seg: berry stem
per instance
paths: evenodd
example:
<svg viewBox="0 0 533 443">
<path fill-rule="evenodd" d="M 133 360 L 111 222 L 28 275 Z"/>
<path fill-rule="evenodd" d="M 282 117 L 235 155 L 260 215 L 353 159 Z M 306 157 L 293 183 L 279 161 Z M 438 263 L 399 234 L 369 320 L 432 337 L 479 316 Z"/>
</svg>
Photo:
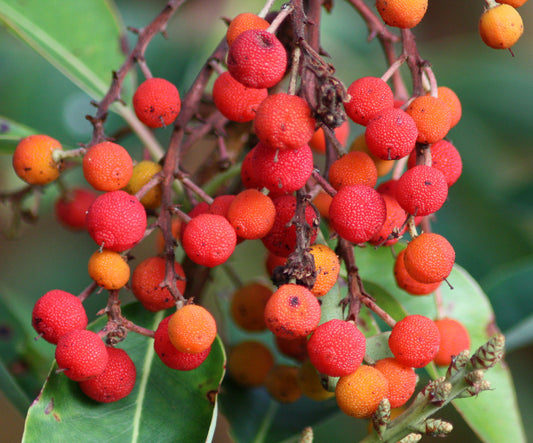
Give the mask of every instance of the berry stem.
<svg viewBox="0 0 533 443">
<path fill-rule="evenodd" d="M 182 172 L 175 173 L 176 178 L 180 180 L 183 184 L 185 186 L 191 190 L 197 195 L 204 201 L 209 204 L 213 204 L 213 198 L 207 194 L 204 190 L 194 183 L 187 175 Z"/>
<path fill-rule="evenodd" d="M 393 34 L 377 16 L 369 6 L 362 0 L 348 0 L 351 5 L 356 9 L 366 23 L 369 31 L 369 35 L 368 39 L 369 41 L 378 36 L 381 42 L 388 41 L 392 43 L 400 40 L 397 35 Z"/>
<path fill-rule="evenodd" d="M 431 96 L 436 97 L 438 96 L 437 88 L 438 88 L 436 77 L 431 67 L 427 65 L 423 67 L 423 73 L 428 76 L 427 77 L 429 81 L 430 87 L 430 92 Z"/>
<path fill-rule="evenodd" d="M 407 58 L 405 54 L 402 54 L 393 62 L 381 77 L 382 80 L 386 82 L 390 79 L 395 72 L 401 67 L 406 60 Z"/>
<path fill-rule="evenodd" d="M 294 7 L 290 4 L 287 4 L 283 5 L 280 11 L 270 25 L 266 30 L 266 31 L 274 34 L 277 30 L 281 24 L 294 9 Z"/>
<path fill-rule="evenodd" d="M 268 13 L 272 7 L 276 0 L 267 0 L 265 4 L 261 10 L 257 15 L 262 18 L 265 18 Z"/>
<path fill-rule="evenodd" d="M 135 194 L 135 197 L 139 200 L 141 200 L 149 191 L 160 183 L 163 179 L 162 173 L 158 172 L 151 177 L 148 182 L 143 185 Z"/>
<path fill-rule="evenodd" d="M 299 46 L 296 46 L 293 51 L 291 69 L 288 90 L 288 95 L 295 95 L 297 87 L 297 81 L 299 74 L 300 66 L 301 50 Z"/>
<path fill-rule="evenodd" d="M 52 153 L 52 160 L 56 163 L 58 163 L 63 160 L 69 158 L 77 158 L 83 156 L 86 152 L 87 151 L 85 147 L 81 147 L 79 148 L 65 151 L 58 149 L 54 150 Z"/>
<path fill-rule="evenodd" d="M 312 173 L 312 177 L 321 187 L 324 191 L 332 197 L 336 195 L 337 192 L 325 178 L 319 173 L 318 169 L 314 169 Z"/>
<path fill-rule="evenodd" d="M 98 286 L 96 282 L 94 281 L 91 283 L 77 296 L 81 302 L 84 302 L 92 293 Z"/>
</svg>

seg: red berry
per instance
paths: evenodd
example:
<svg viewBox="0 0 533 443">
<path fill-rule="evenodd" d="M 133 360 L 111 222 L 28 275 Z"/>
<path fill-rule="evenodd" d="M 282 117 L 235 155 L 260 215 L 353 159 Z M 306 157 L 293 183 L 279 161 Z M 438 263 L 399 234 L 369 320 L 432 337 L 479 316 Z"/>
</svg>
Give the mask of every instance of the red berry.
<svg viewBox="0 0 533 443">
<path fill-rule="evenodd" d="M 386 207 L 386 219 L 382 227 L 369 241 L 372 245 L 383 245 L 388 246 L 396 243 L 402 234 L 407 230 L 407 226 L 404 224 L 407 217 L 407 213 L 399 204 L 395 198 L 386 194 L 382 194 Z"/>
<path fill-rule="evenodd" d="M 312 363 L 319 372 L 334 377 L 339 377 L 353 373 L 361 365 L 366 349 L 366 340 L 364 336 L 354 324 L 349 322 L 336 319 L 333 319 L 319 326 L 313 333 L 308 342 L 307 348 L 309 357 Z"/>
<path fill-rule="evenodd" d="M 75 230 L 82 230 L 86 229 L 86 214 L 90 206 L 97 197 L 96 193 L 89 189 L 79 188 L 75 188 L 70 190 L 56 200 L 54 208 L 57 219 L 66 227 Z"/>
<path fill-rule="evenodd" d="M 121 252 L 131 248 L 135 245 L 143 238 L 146 228 L 147 219 L 145 210 L 143 206 L 136 197 L 131 195 L 124 191 L 119 190 L 105 193 L 99 196 L 90 207 L 87 214 L 86 220 L 88 232 L 96 243 L 116 252 Z"/>
<path fill-rule="evenodd" d="M 83 381 L 99 375 L 103 372 L 106 367 L 108 360 L 108 354 L 106 346 L 100 337 L 95 333 L 88 330 L 83 329 L 71 331 L 65 334 L 60 337 L 56 347 L 55 356 L 58 366 L 66 376 L 75 381 Z"/>
<path fill-rule="evenodd" d="M 99 375 L 88 380 L 79 382 L 80 389 L 89 397 L 96 401 L 104 403 L 108 403 L 117 401 L 129 395 L 135 386 L 136 376 L 136 369 L 134 363 L 126 352 L 120 348 L 107 347 L 108 361 L 104 371 Z"/>
<path fill-rule="evenodd" d="M 357 123 L 366 126 L 371 117 L 377 113 L 386 109 L 393 107 L 394 101 L 393 92 L 386 82 L 377 77 L 363 77 L 356 80 L 348 87 L 347 91 L 351 98 L 344 105 L 348 117 Z"/>
<path fill-rule="evenodd" d="M 376 362 L 374 367 L 380 371 L 389 381 L 389 391 L 387 397 L 390 402 L 391 408 L 397 408 L 404 405 L 409 400 L 413 394 L 417 384 L 418 378 L 413 368 L 400 363 L 394 358 L 386 358 Z"/>
<path fill-rule="evenodd" d="M 434 321 L 439 331 L 441 339 L 439 350 L 434 359 L 435 364 L 442 366 L 448 366 L 452 362 L 452 358 L 461 352 L 470 348 L 470 339 L 469 332 L 462 323 L 457 320 L 449 318 L 439 319 Z"/>
<path fill-rule="evenodd" d="M 133 106 L 137 116 L 143 123 L 152 128 L 157 128 L 169 125 L 176 119 L 181 109 L 181 102 L 178 90 L 171 82 L 161 78 L 150 78 L 141 83 L 137 89 L 133 97 Z"/>
<path fill-rule="evenodd" d="M 86 312 L 79 298 L 67 292 L 60 290 L 51 290 L 45 294 L 35 303 L 32 314 L 32 324 L 35 330 L 47 341 L 56 345 L 61 336 L 74 330 L 85 329 L 88 323 Z"/>
<path fill-rule="evenodd" d="M 227 59 L 228 70 L 237 81 L 248 87 L 260 89 L 272 87 L 279 83 L 285 74 L 287 66 L 287 52 L 279 40 L 271 33 L 261 29 L 251 29 L 241 33 L 232 43 L 229 49 Z"/>
</svg>

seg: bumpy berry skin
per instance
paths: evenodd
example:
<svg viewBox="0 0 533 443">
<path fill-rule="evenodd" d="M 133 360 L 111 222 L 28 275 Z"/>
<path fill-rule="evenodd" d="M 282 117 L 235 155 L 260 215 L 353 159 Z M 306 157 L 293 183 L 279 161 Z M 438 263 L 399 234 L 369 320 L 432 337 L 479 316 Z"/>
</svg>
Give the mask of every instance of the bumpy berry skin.
<svg viewBox="0 0 533 443">
<path fill-rule="evenodd" d="M 104 371 L 108 362 L 108 354 L 106 346 L 100 337 L 92 331 L 84 330 L 75 330 L 61 336 L 58 341 L 55 353 L 56 362 L 59 368 L 64 370 L 63 372 L 66 376 L 75 381 L 83 381 L 99 375 Z"/>
<path fill-rule="evenodd" d="M 162 166 L 152 161 L 144 160 L 138 163 L 134 166 L 131 178 L 124 190 L 130 194 L 134 195 L 156 174 L 162 170 Z M 159 207 L 161 203 L 162 190 L 161 185 L 156 185 L 149 190 L 145 195 L 141 197 L 140 201 L 143 206 L 148 209 L 155 209 Z"/>
<path fill-rule="evenodd" d="M 116 252 L 122 252 L 135 246 L 143 237 L 146 230 L 147 219 L 145 210 L 138 199 L 121 190 L 108 192 L 99 196 L 88 209 L 86 220 L 88 232 L 95 242 L 99 245 L 103 244 L 106 248 Z"/>
<path fill-rule="evenodd" d="M 32 313 L 32 325 L 36 331 L 49 343 L 56 344 L 61 336 L 74 330 L 85 329 L 88 323 L 86 312 L 79 298 L 67 292 L 60 290 L 51 290 L 40 297 L 35 304 Z"/>
<path fill-rule="evenodd" d="M 252 29 L 261 29 L 265 30 L 270 26 L 269 22 L 255 14 L 247 12 L 238 15 L 231 21 L 228 27 L 226 34 L 226 39 L 228 43 L 228 46 L 231 46 L 235 39 L 243 32 Z"/>
<path fill-rule="evenodd" d="M 451 88 L 444 86 L 439 86 L 437 89 L 437 96 L 449 106 L 451 115 L 451 120 L 450 129 L 457 125 L 461 118 L 462 114 L 462 105 L 459 98 L 455 92 Z"/>
<path fill-rule="evenodd" d="M 390 402 L 391 408 L 397 408 L 404 405 L 409 400 L 413 394 L 417 384 L 418 378 L 413 368 L 400 363 L 394 358 L 386 358 L 376 362 L 374 367 L 380 371 L 387 378 L 389 386 L 389 391 L 387 397 Z"/>
<path fill-rule="evenodd" d="M 139 264 L 135 269 L 132 276 L 131 285 L 132 292 L 148 311 L 155 312 L 175 306 L 176 301 L 167 287 L 162 287 L 161 284 L 164 280 L 166 276 L 166 260 L 161 257 L 148 257 Z M 176 281 L 176 288 L 182 295 L 186 290 L 186 282 L 184 270 L 178 262 L 174 262 L 174 271 L 179 278 Z"/>
<path fill-rule="evenodd" d="M 308 289 L 303 286 L 292 284 L 287 284 L 281 286 L 270 298 L 265 307 L 265 323 L 274 335 L 284 338 L 294 338 L 303 337 L 308 335 L 316 329 L 320 320 L 321 311 L 319 303 L 317 299 Z"/>
<path fill-rule="evenodd" d="M 276 365 L 271 369 L 266 378 L 264 384 L 269 394 L 276 400 L 281 403 L 292 403 L 298 400 L 302 394 L 297 381 L 298 371 L 298 367 L 285 365 Z"/>
<path fill-rule="evenodd" d="M 394 274 L 395 280 L 398 286 L 399 287 L 410 294 L 415 296 L 431 294 L 440 286 L 441 282 L 432 283 L 428 284 L 419 282 L 410 276 L 405 268 L 404 257 L 406 251 L 402 249 L 396 258 L 394 268 Z"/>
<path fill-rule="evenodd" d="M 353 243 L 363 243 L 371 239 L 382 227 L 386 218 L 386 206 L 382 196 L 373 188 L 364 185 L 342 186 L 332 200 L 329 211 L 331 227 L 343 238 Z"/>
<path fill-rule="evenodd" d="M 127 284 L 130 276 L 130 269 L 126 260 L 119 253 L 105 249 L 101 251 L 96 251 L 90 258 L 88 264 L 88 272 L 90 277 L 101 287 L 108 290 L 118 290 Z"/>
<path fill-rule="evenodd" d="M 275 195 L 290 193 L 302 188 L 310 177 L 314 168 L 312 151 L 308 145 L 304 145 L 298 149 L 282 150 L 275 150 L 260 142 L 253 148 L 252 165 L 256 179 L 261 187 L 265 187 Z"/>
<path fill-rule="evenodd" d="M 273 227 L 266 236 L 261 239 L 266 248 L 271 252 L 278 256 L 287 257 L 296 248 L 296 229 L 294 225 L 287 226 L 294 216 L 296 208 L 296 198 L 292 195 L 284 195 L 272 199 L 276 208 L 276 218 Z M 317 228 L 314 224 L 316 220 L 316 215 L 313 209 L 309 205 L 305 209 L 305 215 L 306 221 L 311 227 L 310 242 L 313 243 L 317 235 Z"/>
<path fill-rule="evenodd" d="M 53 150 L 63 150 L 59 141 L 46 135 L 38 135 L 30 135 L 20 140 L 14 152 L 12 161 L 13 167 L 16 173 L 22 180 L 31 185 L 45 185 L 57 179 L 62 171 L 62 162 L 55 162 L 52 157 Z"/>
<path fill-rule="evenodd" d="M 273 226 L 276 214 L 275 206 L 270 197 L 269 197 L 257 190 L 253 189 L 247 189 L 239 193 L 232 202 L 228 209 L 227 218 L 230 223 L 239 237 L 246 239 L 259 239 L 265 236 Z"/>
<path fill-rule="evenodd" d="M 228 211 L 231 204 L 236 197 L 236 195 L 232 194 L 223 194 L 225 195 L 220 195 L 215 198 L 209 207 L 209 213 L 214 214 L 220 215 L 226 217 L 227 217 Z"/>
<path fill-rule="evenodd" d="M 412 117 L 403 110 L 396 108 L 388 108 L 374 115 L 370 120 L 367 125 L 365 133 L 365 141 L 370 152 L 377 157 L 384 160 L 394 160 L 405 157 L 414 149 L 418 134 L 418 129 Z"/>
<path fill-rule="evenodd" d="M 204 308 L 198 305 L 188 304 L 177 310 L 169 320 L 168 329 L 169 338 L 172 343 L 179 351 L 189 353 L 199 353 L 203 352 L 211 346 L 215 339 L 217 331 L 216 323 L 212 315 Z"/>
<path fill-rule="evenodd" d="M 340 263 L 338 257 L 334 251 L 326 245 L 320 244 L 315 244 L 310 247 L 309 252 L 313 257 L 316 271 L 316 279 L 311 291 L 315 296 L 320 297 L 326 294 L 336 283 L 340 269 Z"/>
<path fill-rule="evenodd" d="M 416 280 L 423 283 L 433 283 L 440 282 L 449 276 L 453 267 L 455 260 L 455 252 L 453 247 L 446 238 L 439 234 L 433 233 L 422 233 L 414 239 L 409 242 L 407 248 L 405 249 L 404 262 L 407 272 Z"/>
<path fill-rule="evenodd" d="M 415 27 L 423 18 L 427 10 L 428 4 L 428 0 L 376 0 L 376 7 L 384 22 L 390 26 L 407 29 Z"/>
<path fill-rule="evenodd" d="M 481 16 L 479 22 L 479 33 L 484 43 L 488 46 L 495 49 L 507 49 L 513 46 L 519 39 L 523 32 L 523 21 L 517 10 L 508 4 L 502 4 L 485 10 Z"/>
<path fill-rule="evenodd" d="M 262 283 L 254 282 L 243 286 L 236 290 L 231 299 L 230 310 L 234 322 L 241 328 L 246 331 L 252 332 L 265 330 L 266 326 L 264 316 L 264 310 L 268 300 L 273 292 L 269 287 Z"/>
<path fill-rule="evenodd" d="M 428 95 L 416 97 L 408 107 L 406 111 L 415 121 L 418 131 L 417 142 L 428 144 L 435 143 L 444 138 L 447 134 L 451 126 L 451 110 L 448 104 L 438 97 Z"/>
<path fill-rule="evenodd" d="M 95 189 L 99 191 L 113 191 L 121 189 L 127 185 L 132 175 L 133 169 L 133 163 L 130 155 L 127 150 L 120 145 L 108 141 L 104 141 L 89 148 L 83 158 L 83 170 L 84 176 L 88 183 Z"/>
<path fill-rule="evenodd" d="M 344 155 L 333 162 L 329 170 L 329 183 L 337 190 L 343 186 L 356 185 L 365 185 L 373 188 L 377 182 L 378 174 L 376 166 L 374 162 L 368 154 L 360 151 L 353 151 Z"/>
<path fill-rule="evenodd" d="M 431 145 L 431 167 L 438 169 L 444 174 L 448 187 L 451 187 L 459 178 L 462 172 L 462 160 L 460 154 L 453 144 L 446 140 L 441 140 Z M 416 166 L 416 150 L 413 150 L 408 159 L 408 168 L 412 168 Z"/>
<path fill-rule="evenodd" d="M 247 87 L 234 79 L 228 71 L 227 71 L 218 76 L 213 86 L 213 101 L 218 110 L 227 118 L 232 121 L 242 123 L 248 122 L 254 119 L 257 110 L 261 102 L 267 97 L 268 93 L 266 88 L 259 89 Z"/>
<path fill-rule="evenodd" d="M 364 336 L 354 324 L 342 320 L 334 319 L 320 325 L 313 333 L 308 342 L 307 348 L 310 361 L 320 373 L 335 377 L 344 376 L 353 373 L 361 365 L 366 349 L 366 341 Z"/>
<path fill-rule="evenodd" d="M 168 333 L 168 324 L 172 315 L 169 315 L 160 322 L 154 336 L 154 350 L 159 357 L 163 364 L 172 369 L 183 371 L 189 371 L 197 368 L 205 361 L 211 350 L 211 346 L 202 352 L 193 354 L 179 351 L 175 347 L 171 342 Z"/>
<path fill-rule="evenodd" d="M 388 381 L 384 375 L 378 370 L 371 366 L 361 365 L 356 371 L 339 379 L 335 391 L 337 404 L 343 413 L 356 418 L 366 418 L 371 416 L 376 410 L 379 404 L 387 395 L 389 390 Z"/>
<path fill-rule="evenodd" d="M 254 129 L 259 140 L 273 149 L 297 149 L 307 144 L 311 139 L 315 131 L 315 121 L 311 114 L 311 110 L 305 100 L 301 97 L 284 93 L 278 93 L 269 96 L 262 102 L 258 109 L 254 122 Z"/>
<path fill-rule="evenodd" d="M 262 187 L 253 165 L 253 158 L 255 150 L 255 146 L 247 153 L 243 159 L 241 166 L 241 170 L 240 175 L 243 186 L 247 189 L 261 189 Z"/>
<path fill-rule="evenodd" d="M 440 336 L 439 331 L 433 320 L 421 315 L 409 315 L 395 324 L 391 332 L 388 343 L 391 351 L 398 362 L 406 366 L 417 368 L 423 367 L 433 360 L 439 349 L 440 343 Z"/>
<path fill-rule="evenodd" d="M 75 188 L 70 190 L 64 195 L 57 199 L 54 206 L 55 215 L 62 225 L 70 229 L 78 231 L 86 229 L 86 214 L 88 209 L 97 197 L 97 195 L 93 190 L 82 188 Z"/>
<path fill-rule="evenodd" d="M 285 73 L 287 66 L 287 52 L 276 36 L 264 30 L 258 29 L 252 29 L 243 32 L 235 39 L 229 49 L 227 59 L 228 70 L 237 81 L 248 87 L 257 89 L 266 88 L 271 88 L 281 81 Z"/>
<path fill-rule="evenodd" d="M 370 118 L 377 113 L 388 108 L 392 108 L 394 104 L 394 99 L 392 91 L 388 84 L 380 78 L 376 77 L 363 77 L 356 80 L 348 87 L 347 92 L 351 96 L 350 101 L 344 103 L 345 110 L 349 118 L 360 125 L 366 126 Z"/>
<path fill-rule="evenodd" d="M 446 200 L 448 195 L 448 187 L 446 179 L 444 175 L 439 169 L 424 165 L 418 165 L 404 172 L 398 181 L 396 189 L 396 198 L 401 207 L 410 214 L 418 216 L 425 216 L 437 212 L 442 206 Z"/>
<path fill-rule="evenodd" d="M 309 145 L 313 151 L 319 153 L 324 154 L 326 150 L 326 141 L 324 132 L 322 128 L 318 128 L 309 142 Z M 350 131 L 350 125 L 348 120 L 345 120 L 342 124 L 334 129 L 335 136 L 342 146 L 346 146 L 348 139 Z"/>
<path fill-rule="evenodd" d="M 165 79 L 159 78 L 149 78 L 139 85 L 133 97 L 133 106 L 136 114 L 140 121 L 152 128 L 158 128 L 170 125 L 177 117 L 181 109 L 181 101 L 178 89 L 170 82 Z"/>
<path fill-rule="evenodd" d="M 269 349 L 264 345 L 257 341 L 249 340 L 238 343 L 229 350 L 228 357 L 227 368 L 233 380 L 240 385 L 247 387 L 252 387 L 261 386 L 264 382 L 269 372 L 272 368 L 274 364 L 274 359 Z"/>
<path fill-rule="evenodd" d="M 129 395 L 135 386 L 136 376 L 136 370 L 135 365 L 127 353 L 123 349 L 107 347 L 108 358 L 108 362 L 105 369 L 100 375 L 85 381 L 81 381 L 79 385 L 82 391 L 89 397 L 96 401 L 103 403 L 108 403 L 117 401 Z"/>
<path fill-rule="evenodd" d="M 234 250 L 236 245 L 237 237 L 235 230 L 226 218 L 222 216 L 214 214 L 200 214 L 187 223 L 183 233 L 182 245 L 188 257 L 193 261 L 198 264 L 209 267 L 213 267 L 222 264 L 230 257 Z"/>
<path fill-rule="evenodd" d="M 435 364 L 439 366 L 446 366 L 450 365 L 453 356 L 457 356 L 461 352 L 470 348 L 470 338 L 469 333 L 462 323 L 457 320 L 449 318 L 435 319 L 435 323 L 439 331 L 441 340 L 439 350 L 434 359 Z"/>
<path fill-rule="evenodd" d="M 320 375 L 310 361 L 306 359 L 298 370 L 297 379 L 298 385 L 303 395 L 316 401 L 324 401 L 334 396 L 336 394 L 325 389 L 322 385 Z"/>
<path fill-rule="evenodd" d="M 394 164 L 394 160 L 385 160 L 374 155 L 369 149 L 367 145 L 364 132 L 357 137 L 353 141 L 349 148 L 349 152 L 356 151 L 360 151 L 368 154 L 374 163 L 377 170 L 378 177 L 382 177 L 388 174 L 391 170 Z"/>
<path fill-rule="evenodd" d="M 385 202 L 386 208 L 386 219 L 382 227 L 369 241 L 372 244 L 377 246 L 380 245 L 388 246 L 397 243 L 401 235 L 407 230 L 407 226 L 404 226 L 400 231 L 400 228 L 405 222 L 407 215 L 406 211 L 401 207 L 395 198 L 389 195 L 383 194 L 382 196 Z"/>
</svg>

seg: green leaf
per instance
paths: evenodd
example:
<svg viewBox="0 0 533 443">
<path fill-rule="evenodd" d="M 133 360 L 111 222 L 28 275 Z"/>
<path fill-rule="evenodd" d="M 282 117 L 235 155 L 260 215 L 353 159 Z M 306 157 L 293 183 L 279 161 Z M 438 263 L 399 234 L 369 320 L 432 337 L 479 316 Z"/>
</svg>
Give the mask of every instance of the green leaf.
<svg viewBox="0 0 533 443">
<path fill-rule="evenodd" d="M 56 371 L 55 363 L 41 393 L 28 411 L 23 442 L 47 442 L 52 434 L 57 441 L 82 440 L 88 442 L 108 441 L 113 437 L 122 442 L 130 441 L 187 442 L 206 441 L 212 433 L 216 416 L 217 395 L 224 372 L 225 354 L 220 340 L 216 339 L 209 356 L 200 367 L 192 371 L 176 371 L 165 366 L 155 354 L 152 339 L 131 332 L 120 345 L 131 357 L 137 367 L 137 379 L 135 388 L 129 396 L 115 403 L 101 404 L 93 401 L 83 394 L 77 384 Z M 162 311 L 155 314 L 148 312 L 138 302 L 123 307 L 123 313 L 128 319 L 143 327 L 154 329 L 166 314 Z M 101 318 L 91 325 L 91 329 L 98 330 L 104 326 L 105 319 Z"/>
<path fill-rule="evenodd" d="M 506 350 L 510 352 L 522 347 L 526 346 L 533 342 L 533 315 L 531 315 L 513 327 L 506 331 Z"/>
<path fill-rule="evenodd" d="M 29 398 L 6 367 L 2 361 L 0 361 L 0 389 L 13 406 L 23 415 L 30 405 L 30 401 Z"/>
<path fill-rule="evenodd" d="M 38 132 L 26 126 L 2 116 L 0 116 L 0 153 L 5 154 L 11 154 L 14 152 L 17 142 L 24 137 L 37 133 Z M 16 142 L 14 143 L 4 143 L 6 142 Z"/>
<path fill-rule="evenodd" d="M 104 0 L 86 0 L 82 2 L 76 2 L 60 0 L 0 0 L 0 18 L 23 40 L 38 52 L 65 75 L 93 98 L 98 99 L 104 96 L 110 85 L 113 69 L 118 69 L 126 57 L 121 51 L 121 25 L 112 2 Z"/>
</svg>

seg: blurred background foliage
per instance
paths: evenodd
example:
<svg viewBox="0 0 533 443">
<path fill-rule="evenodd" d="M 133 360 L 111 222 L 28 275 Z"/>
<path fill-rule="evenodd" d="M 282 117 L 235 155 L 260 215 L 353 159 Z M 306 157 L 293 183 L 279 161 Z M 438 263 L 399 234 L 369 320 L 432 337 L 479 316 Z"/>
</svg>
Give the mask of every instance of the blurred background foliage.
<svg viewBox="0 0 533 443">
<path fill-rule="evenodd" d="M 533 115 L 530 110 L 533 103 L 533 5 L 528 3 L 520 9 L 525 25 L 524 35 L 514 48 L 514 57 L 507 51 L 495 51 L 484 46 L 477 34 L 477 23 L 484 1 L 430 1 L 428 14 L 415 31 L 421 56 L 430 61 L 439 83 L 455 90 L 462 101 L 464 118 L 449 134 L 463 158 L 463 175 L 450 191 L 449 200 L 436 216 L 432 227 L 451 241 L 457 251 L 457 262 L 470 272 L 489 296 L 494 307 L 498 326 L 507 333 L 509 347 L 508 362 L 512 370 L 522 411 L 531 411 L 533 407 L 533 388 L 529 380 L 533 357 L 533 174 Z M 31 309 L 36 299 L 46 291 L 57 287 L 78 294 L 88 283 L 86 259 L 95 249 L 89 236 L 68 231 L 55 223 L 52 206 L 59 191 L 53 184 L 44 190 L 38 223 L 24 226 L 18 239 L 1 238 L 0 295 L 1 320 L 0 343 L 3 361 L 10 370 L 25 376 L 21 356 L 33 355 L 45 359 L 40 376 L 46 374 L 52 349 L 38 342 L 29 348 L 13 346 L 16 341 L 9 333 L 9 317 L 30 324 Z M 0 114 L 58 139 L 66 146 L 73 147 L 90 140 L 92 128 L 84 115 L 94 113 L 89 97 L 28 46 L 0 26 Z M 175 83 L 183 94 L 191 84 L 202 64 L 226 31 L 221 16 L 230 17 L 244 11 L 259 11 L 262 2 L 195 0 L 186 3 L 170 23 L 167 41 L 161 35 L 154 38 L 146 54 L 152 73 Z M 364 75 L 380 76 L 387 68 L 378 41 L 367 42 L 367 27 L 347 3 L 336 0 L 331 14 L 324 13 L 321 35 L 323 47 L 328 53 L 340 79 L 347 84 Z M 165 5 L 164 1 L 116 0 L 115 4 L 124 25 L 141 28 Z M 11 169 L 10 155 L 0 155 L 0 191 L 19 189 L 22 185 Z M 353 419 L 338 417 L 316 436 L 327 435 L 329 442 L 352 431 Z M 15 417 L 8 427 L 15 431 L 15 437 L 2 434 L 7 427 L 1 426 L 0 441 L 17 441 L 23 418 L 14 411 Z M 106 127 L 108 135 L 124 126 L 119 117 L 110 114 Z M 10 225 L 10 214 L 7 206 L 0 203 L 0 225 L 5 230 Z M 139 158 L 141 147 L 133 136 L 123 140 L 131 153 Z M 96 295 L 87 301 L 91 316 L 104 301 Z M 77 171 L 64 176 L 67 184 L 81 183 L 81 173 Z M 475 441 L 471 434 L 454 433 L 449 441 Z M 157 132 L 163 144 L 168 138 L 168 130 Z M 138 255 L 153 253 L 150 245 L 138 251 Z M 533 424 L 526 422 L 528 436 L 533 440 Z M 362 130 L 353 125 L 350 141 Z M 130 45 L 136 40 L 128 35 Z"/>
</svg>

